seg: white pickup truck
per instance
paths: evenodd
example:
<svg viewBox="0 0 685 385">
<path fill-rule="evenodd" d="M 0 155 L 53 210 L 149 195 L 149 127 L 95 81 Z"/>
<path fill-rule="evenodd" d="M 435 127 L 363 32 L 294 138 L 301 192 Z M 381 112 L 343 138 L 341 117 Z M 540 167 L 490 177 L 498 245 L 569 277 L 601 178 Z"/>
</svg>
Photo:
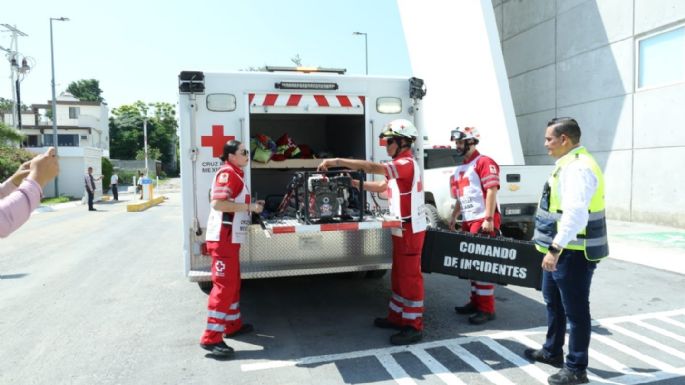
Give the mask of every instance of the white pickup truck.
<svg viewBox="0 0 685 385">
<path fill-rule="evenodd" d="M 525 165 L 500 165 L 500 188 L 497 198 L 502 216 L 502 233 L 506 236 L 523 240 L 531 240 L 534 229 L 534 217 L 541 190 L 553 167 L 549 165 L 537 166 Z M 453 148 L 424 148 L 423 154 L 424 160 L 424 180 L 427 214 L 430 227 L 447 228 L 455 201 L 450 195 L 449 180 L 457 164 L 461 163 L 462 159 Z"/>
</svg>

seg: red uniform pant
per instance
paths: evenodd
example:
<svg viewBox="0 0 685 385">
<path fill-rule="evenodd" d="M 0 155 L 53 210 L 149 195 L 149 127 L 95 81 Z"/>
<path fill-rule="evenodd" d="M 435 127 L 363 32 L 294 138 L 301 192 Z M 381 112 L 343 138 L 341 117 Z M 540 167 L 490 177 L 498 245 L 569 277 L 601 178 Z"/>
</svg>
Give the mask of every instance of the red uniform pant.
<svg viewBox="0 0 685 385">
<path fill-rule="evenodd" d="M 418 330 L 423 330 L 424 290 L 423 277 L 421 271 L 421 254 L 425 236 L 425 231 L 413 233 L 411 223 L 403 223 L 403 237 L 392 235 L 393 249 L 393 261 L 391 277 L 392 295 L 389 305 L 388 321 L 403 326 L 410 326 Z"/>
<path fill-rule="evenodd" d="M 223 334 L 230 334 L 240 329 L 242 325 L 239 303 L 240 295 L 240 274 L 239 255 L 240 245 L 224 241 L 224 239 L 230 239 L 230 229 L 226 238 L 222 227 L 220 242 L 207 241 L 207 248 L 212 257 L 212 265 L 211 269 L 213 286 L 208 299 L 208 310 L 207 327 L 201 339 L 201 344 L 214 344 L 222 341 Z"/>
<path fill-rule="evenodd" d="M 474 304 L 479 312 L 494 313 L 495 311 L 495 300 L 494 293 L 495 285 L 489 282 L 477 281 L 472 280 L 471 285 L 470 302 Z M 483 221 L 482 219 L 480 220 L 470 221 L 462 223 L 462 230 L 474 234 L 480 232 Z M 496 214 L 494 217 L 494 228 L 499 230 L 501 219 L 500 215 Z M 489 235 L 495 236 L 494 232 Z"/>
</svg>

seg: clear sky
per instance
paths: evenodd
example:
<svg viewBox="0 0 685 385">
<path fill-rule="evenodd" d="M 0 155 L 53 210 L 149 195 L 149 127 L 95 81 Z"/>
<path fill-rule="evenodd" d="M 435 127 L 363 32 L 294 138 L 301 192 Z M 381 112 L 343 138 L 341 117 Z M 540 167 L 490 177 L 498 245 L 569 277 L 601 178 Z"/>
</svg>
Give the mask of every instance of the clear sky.
<svg viewBox="0 0 685 385">
<path fill-rule="evenodd" d="M 290 59 L 299 53 L 303 65 L 347 68 L 349 74 L 364 74 L 364 36 L 352 36 L 353 31 L 368 32 L 368 51 L 369 73 L 379 75 L 410 75 L 410 66 L 395 0 L 355 0 L 339 1 L 317 0 L 223 0 L 165 0 L 125 0 L 102 2 L 79 0 L 29 0 L 2 7 L 0 23 L 12 25 L 29 36 L 19 38 L 19 53 L 36 61 L 34 67 L 21 83 L 22 102 L 27 105 L 46 102 L 51 98 L 50 35 L 50 17 L 69 17 L 70 21 L 53 21 L 56 87 L 58 95 L 70 82 L 81 79 L 98 79 L 105 99 L 111 108 L 141 100 L 148 102 L 164 101 L 177 104 L 177 75 L 182 70 L 231 71 L 266 65 L 293 65 Z M 4 52 L 0 52 L 0 97 L 11 98 L 10 67 Z M 10 34 L 1 33 L 0 46 L 10 48 Z"/>
</svg>

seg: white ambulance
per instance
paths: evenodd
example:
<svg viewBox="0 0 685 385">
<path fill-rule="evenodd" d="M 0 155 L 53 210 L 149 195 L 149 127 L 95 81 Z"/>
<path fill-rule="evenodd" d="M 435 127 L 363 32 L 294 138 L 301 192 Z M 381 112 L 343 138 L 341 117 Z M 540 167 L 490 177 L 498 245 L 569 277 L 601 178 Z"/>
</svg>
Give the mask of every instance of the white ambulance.
<svg viewBox="0 0 685 385">
<path fill-rule="evenodd" d="M 321 157 L 347 157 L 379 162 L 390 160 L 379 139 L 382 128 L 390 121 L 401 118 L 413 121 L 420 131 L 415 148 L 417 160 L 423 158 L 421 125 L 419 120 L 420 100 L 426 92 L 421 79 L 372 76 L 346 76 L 343 70 L 296 69 L 271 67 L 268 72 L 215 73 L 184 71 L 179 74 L 180 152 L 183 211 L 183 236 L 185 272 L 190 281 L 205 282 L 210 280 L 210 258 L 204 247 L 211 181 L 222 162 L 218 159 L 227 140 L 236 139 L 250 147 L 251 138 L 261 135 L 275 140 L 286 134 L 296 145 L 306 145 L 319 159 L 288 158 L 284 160 L 251 161 L 245 169 L 245 181 L 253 199 L 266 199 L 267 203 L 282 200 L 297 173 L 316 170 Z M 292 217 L 261 220 L 255 219 L 248 229 L 248 238 L 241 248 L 240 259 L 243 279 L 345 272 L 367 272 L 371 276 L 381 276 L 391 265 L 391 228 L 400 226 L 400 221 L 376 210 L 375 214 L 362 210 L 365 214 L 344 222 L 316 223 Z M 387 207 L 387 202 L 366 194 L 366 202 L 376 201 L 380 207 Z M 382 177 L 368 175 L 368 180 Z"/>
</svg>

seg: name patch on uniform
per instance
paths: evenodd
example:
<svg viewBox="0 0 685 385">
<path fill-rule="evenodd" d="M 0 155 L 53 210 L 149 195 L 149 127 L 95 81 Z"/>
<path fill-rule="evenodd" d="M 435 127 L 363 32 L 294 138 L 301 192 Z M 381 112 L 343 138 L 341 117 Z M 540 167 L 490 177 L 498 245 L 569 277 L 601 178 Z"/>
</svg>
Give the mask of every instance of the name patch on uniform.
<svg viewBox="0 0 685 385">
<path fill-rule="evenodd" d="M 490 173 L 495 174 L 497 174 L 497 170 L 495 166 L 493 165 L 489 165 Z"/>
<path fill-rule="evenodd" d="M 229 178 L 229 177 L 228 173 L 221 173 L 218 178 L 218 182 L 221 183 L 227 183 Z"/>
</svg>

